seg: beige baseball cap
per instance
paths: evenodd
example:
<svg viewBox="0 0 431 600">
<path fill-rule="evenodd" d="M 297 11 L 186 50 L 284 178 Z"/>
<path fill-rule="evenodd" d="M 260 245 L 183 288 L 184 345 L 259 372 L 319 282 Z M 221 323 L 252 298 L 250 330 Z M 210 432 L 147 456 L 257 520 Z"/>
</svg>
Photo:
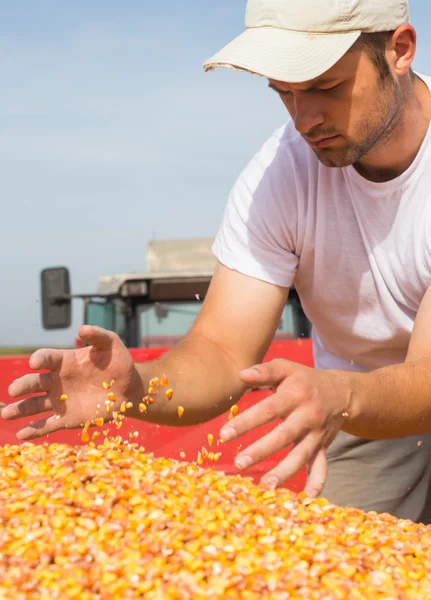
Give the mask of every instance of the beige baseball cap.
<svg viewBox="0 0 431 600">
<path fill-rule="evenodd" d="M 409 22 L 409 11 L 408 0 L 248 0 L 246 9 L 245 22 L 246 30 L 203 65 L 205 72 L 220 67 L 250 72 L 278 81 L 293 83 L 304 82 L 318 77 L 331 68 L 351 47 L 363 32 L 392 31 L 401 25 Z"/>
</svg>

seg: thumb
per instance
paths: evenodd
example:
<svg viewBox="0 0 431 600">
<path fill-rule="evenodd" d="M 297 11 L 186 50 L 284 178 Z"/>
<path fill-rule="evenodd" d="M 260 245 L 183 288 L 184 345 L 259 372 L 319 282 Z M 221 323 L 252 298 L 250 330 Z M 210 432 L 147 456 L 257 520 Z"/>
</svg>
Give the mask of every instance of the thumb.
<svg viewBox="0 0 431 600">
<path fill-rule="evenodd" d="M 327 477 L 328 468 L 325 449 L 321 449 L 315 458 L 310 464 L 309 469 L 309 473 L 305 489 L 306 494 L 313 498 L 315 498 L 321 494 Z"/>
<path fill-rule="evenodd" d="M 245 370 L 240 371 L 240 379 L 245 383 L 251 386 L 260 387 L 264 386 L 277 387 L 281 382 L 292 374 L 294 364 L 287 360 L 281 359 L 277 359 L 266 363 L 257 365 Z"/>
<path fill-rule="evenodd" d="M 96 349 L 100 350 L 104 349 L 105 350 L 110 348 L 119 338 L 115 333 L 96 326 L 83 325 L 79 328 L 78 335 L 84 344 L 92 346 Z"/>
</svg>

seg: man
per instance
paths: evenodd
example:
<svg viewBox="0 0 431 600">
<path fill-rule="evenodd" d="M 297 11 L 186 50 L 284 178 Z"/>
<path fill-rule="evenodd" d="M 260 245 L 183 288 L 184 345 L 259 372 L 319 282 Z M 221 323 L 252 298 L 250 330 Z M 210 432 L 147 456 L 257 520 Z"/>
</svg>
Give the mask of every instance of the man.
<svg viewBox="0 0 431 600">
<path fill-rule="evenodd" d="M 213 250 L 220 261 L 198 319 L 181 344 L 154 363 L 135 364 L 117 336 L 94 327 L 82 326 L 80 336 L 89 346 L 79 350 L 38 350 L 29 361 L 32 369 L 49 369 L 49 374 L 28 374 L 10 385 L 11 397 L 46 392 L 12 404 L 2 410 L 3 419 L 53 413 L 19 432 L 20 439 L 31 439 L 65 427 L 76 427 L 96 416 L 102 398 L 101 379 L 114 379 L 118 406 L 125 398 L 134 402 L 133 416 L 141 417 L 137 407 L 152 376 L 165 374 L 175 391 L 173 400 L 161 399 L 149 406 L 145 418 L 161 424 L 178 425 L 177 406 L 185 408 L 181 424 L 197 423 L 223 413 L 250 386 L 270 386 L 276 393 L 228 422 L 220 434 L 227 442 L 264 423 L 275 422 L 272 432 L 239 453 L 237 467 L 244 469 L 294 442 L 293 451 L 261 480 L 267 487 L 279 486 L 305 465 L 310 465 L 306 491 L 313 497 L 321 493 L 333 502 L 426 522 L 431 520 L 431 145 L 429 126 L 431 111 L 430 81 L 411 71 L 416 45 L 415 31 L 409 22 L 406 0 L 271 0 L 248 0 L 245 32 L 204 65 L 206 70 L 220 66 L 248 71 L 265 77 L 286 106 L 292 120 L 272 136 L 240 176 L 232 192 Z M 259 366 L 274 334 L 293 281 L 314 328 L 315 370 L 282 359 Z M 59 399 L 64 392 L 69 398 L 66 404 Z"/>
</svg>

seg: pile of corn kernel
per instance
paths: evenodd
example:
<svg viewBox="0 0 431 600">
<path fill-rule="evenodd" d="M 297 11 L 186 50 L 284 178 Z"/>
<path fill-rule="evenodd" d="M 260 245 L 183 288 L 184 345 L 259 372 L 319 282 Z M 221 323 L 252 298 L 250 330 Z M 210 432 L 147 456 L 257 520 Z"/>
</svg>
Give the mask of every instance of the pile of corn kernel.
<svg viewBox="0 0 431 600">
<path fill-rule="evenodd" d="M 311 500 L 283 489 L 267 491 L 241 476 L 229 476 L 187 462 L 156 458 L 131 442 L 115 442 L 106 438 L 103 444 L 74 447 L 58 444 L 35 445 L 28 443 L 0 448 L 0 598 L 51 600 L 74 598 L 82 600 L 110 600 L 136 598 L 152 600 L 270 599 L 277 600 L 302 599 L 310 600 L 355 599 L 431 599 L 431 528 L 389 516 L 336 507 L 321 499 Z"/>
</svg>

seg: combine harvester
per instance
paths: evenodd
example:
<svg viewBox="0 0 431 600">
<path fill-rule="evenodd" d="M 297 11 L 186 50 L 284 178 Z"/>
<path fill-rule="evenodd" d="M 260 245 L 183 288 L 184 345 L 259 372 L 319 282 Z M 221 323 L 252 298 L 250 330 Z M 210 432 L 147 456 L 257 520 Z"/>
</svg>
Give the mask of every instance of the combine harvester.
<svg viewBox="0 0 431 600">
<path fill-rule="evenodd" d="M 83 322 L 114 331 L 121 337 L 136 362 L 154 360 L 178 342 L 191 326 L 200 309 L 217 262 L 211 251 L 212 239 L 208 238 L 150 241 L 147 250 L 147 272 L 99 277 L 97 292 L 93 294 L 71 294 L 69 271 L 65 267 L 44 269 L 41 273 L 43 326 L 48 330 L 70 327 L 72 299 L 81 298 L 84 306 Z M 194 426 L 165 427 L 126 418 L 119 432 L 113 424 L 109 425 L 110 435 L 128 439 L 131 432 L 139 432 L 135 440 L 156 456 L 196 461 L 197 453 L 208 446 L 208 434 L 212 434 L 217 441 L 219 430 L 229 417 L 225 414 L 209 422 Z M 304 314 L 296 291 L 292 289 L 277 331 L 265 359 L 286 358 L 309 366 L 313 365 L 310 324 Z M 28 356 L 0 358 L 0 400 L 8 403 L 7 388 L 13 379 L 29 372 Z M 222 453 L 218 461 L 210 464 L 206 460 L 203 466 L 211 466 L 228 474 L 238 474 L 233 462 L 239 446 L 238 441 L 211 449 Z M 18 422 L 0 422 L 0 444 L 17 444 L 16 430 L 31 418 Z M 34 442 L 61 442 L 75 445 L 82 444 L 80 430 L 58 432 Z M 279 453 L 264 461 L 245 474 L 258 482 L 262 474 L 275 466 L 285 453 Z M 241 411 L 263 399 L 269 392 L 251 391 L 243 396 L 238 404 Z M 244 447 L 273 428 L 272 423 L 243 436 L 239 443 Z M 301 472 L 286 485 L 289 489 L 300 491 L 304 485 L 305 473 Z"/>
</svg>

